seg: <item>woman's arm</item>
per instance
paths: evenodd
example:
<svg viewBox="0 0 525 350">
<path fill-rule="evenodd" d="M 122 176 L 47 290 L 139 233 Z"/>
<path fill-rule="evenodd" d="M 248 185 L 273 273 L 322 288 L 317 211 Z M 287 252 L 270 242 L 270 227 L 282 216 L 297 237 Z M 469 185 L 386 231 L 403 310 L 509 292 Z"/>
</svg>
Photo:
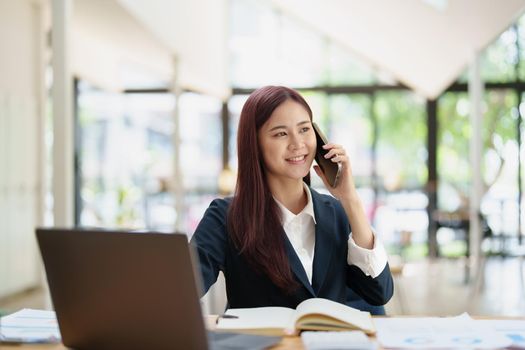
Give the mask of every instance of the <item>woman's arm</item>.
<svg viewBox="0 0 525 350">
<path fill-rule="evenodd" d="M 328 143 L 322 147 L 330 151 L 324 157 L 334 162 L 339 162 L 342 166 L 339 182 L 336 187 L 330 186 L 323 172 L 318 166 L 314 166 L 315 171 L 322 179 L 326 187 L 332 195 L 339 200 L 344 209 L 352 228 L 352 235 L 354 240 L 357 245 L 363 248 L 370 249 L 374 246 L 374 236 L 366 216 L 360 199 L 357 192 L 353 178 L 350 161 L 343 147 L 339 145 Z"/>
<path fill-rule="evenodd" d="M 393 293 L 393 282 L 387 261 L 386 253 L 381 242 L 377 241 L 368 220 L 357 192 L 353 178 L 350 161 L 344 149 L 339 145 L 329 143 L 323 146 L 328 152 L 324 157 L 342 164 L 339 184 L 334 188 L 328 183 L 321 169 L 317 165 L 313 168 L 322 179 L 325 185 L 332 195 L 338 199 L 350 224 L 351 235 L 348 241 L 347 270 L 347 285 L 370 304 L 375 305 L 384 305 L 391 297 Z"/>
<path fill-rule="evenodd" d="M 206 294 L 210 287 L 216 282 L 219 272 L 224 269 L 226 257 L 227 241 L 227 231 L 226 226 L 228 201 L 223 199 L 215 199 L 209 206 L 199 224 L 190 242 L 197 253 L 202 278 L 203 286 L 202 295 Z"/>
<path fill-rule="evenodd" d="M 394 286 L 392 276 L 388 264 L 388 262 L 382 272 L 374 278 L 368 275 L 368 276 L 358 267 L 354 265 L 347 265 L 347 286 L 349 287 L 371 305 L 375 305 L 377 306 L 386 304 L 392 297 L 394 290 Z"/>
</svg>

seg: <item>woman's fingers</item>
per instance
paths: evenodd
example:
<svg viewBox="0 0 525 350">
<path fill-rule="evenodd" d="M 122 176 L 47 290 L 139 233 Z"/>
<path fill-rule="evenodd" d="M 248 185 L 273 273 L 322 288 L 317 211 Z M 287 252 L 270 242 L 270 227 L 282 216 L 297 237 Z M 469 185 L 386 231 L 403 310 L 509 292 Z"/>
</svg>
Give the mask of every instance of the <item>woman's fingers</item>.
<svg viewBox="0 0 525 350">
<path fill-rule="evenodd" d="M 345 155 L 338 155 L 336 156 L 332 158 L 331 157 L 331 161 L 335 163 L 342 162 L 343 162 L 343 163 L 348 161 L 348 157 Z"/>
<path fill-rule="evenodd" d="M 326 143 L 328 144 L 323 145 L 323 148 L 327 150 L 331 149 L 336 148 L 342 149 L 342 146 L 337 144 L 330 143 Z"/>
<path fill-rule="evenodd" d="M 342 146 L 333 144 L 328 144 L 322 147 L 329 150 L 324 156 L 327 159 L 329 159 L 335 156 L 341 155 L 345 155 L 346 153 L 343 147 Z"/>
</svg>

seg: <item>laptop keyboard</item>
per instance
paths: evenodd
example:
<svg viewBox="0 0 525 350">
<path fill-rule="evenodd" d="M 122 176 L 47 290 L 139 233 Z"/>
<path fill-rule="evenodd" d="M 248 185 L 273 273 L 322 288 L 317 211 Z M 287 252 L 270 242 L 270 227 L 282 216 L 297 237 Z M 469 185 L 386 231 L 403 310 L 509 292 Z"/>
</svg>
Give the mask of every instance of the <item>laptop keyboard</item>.
<svg viewBox="0 0 525 350">
<path fill-rule="evenodd" d="M 264 349 L 274 345 L 280 342 L 281 337 L 242 334 L 232 333 L 216 332 L 208 331 L 208 341 L 210 350 L 242 349 Z"/>
</svg>

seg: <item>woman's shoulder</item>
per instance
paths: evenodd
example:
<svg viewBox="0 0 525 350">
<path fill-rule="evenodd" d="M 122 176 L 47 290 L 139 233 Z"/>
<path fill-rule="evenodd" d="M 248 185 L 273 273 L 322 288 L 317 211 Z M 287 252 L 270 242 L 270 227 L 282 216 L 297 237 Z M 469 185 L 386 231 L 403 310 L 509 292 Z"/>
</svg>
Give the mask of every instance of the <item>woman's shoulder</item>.
<svg viewBox="0 0 525 350">
<path fill-rule="evenodd" d="M 227 223 L 228 209 L 231 202 L 231 198 L 214 198 L 211 202 L 205 212 L 196 229 L 194 236 L 196 238 L 207 235 L 212 232 L 215 237 L 215 233 L 224 229 Z"/>
<path fill-rule="evenodd" d="M 214 206 L 215 207 L 224 208 L 228 208 L 231 203 L 233 197 L 219 197 L 221 198 L 216 198 L 211 201 L 210 206 L 210 207 Z"/>
<path fill-rule="evenodd" d="M 328 227 L 338 227 L 337 231 L 341 238 L 348 239 L 349 225 L 348 218 L 339 200 L 331 195 L 322 193 L 310 188 L 314 207 L 317 224 Z"/>
<path fill-rule="evenodd" d="M 322 193 L 310 187 L 311 196 L 314 203 L 314 207 L 318 210 L 324 210 L 323 209 L 331 211 L 335 211 L 335 215 L 338 217 L 346 218 L 346 213 L 345 215 L 344 209 L 338 199 L 329 194 Z"/>
<path fill-rule="evenodd" d="M 332 195 L 320 192 L 316 190 L 311 187 L 309 187 L 312 197 L 312 199 L 315 203 L 315 201 L 331 205 L 339 205 L 339 201 L 334 197 Z"/>
<path fill-rule="evenodd" d="M 214 213 L 224 215 L 226 215 L 227 212 L 232 200 L 232 197 L 227 197 L 223 198 L 216 198 L 212 200 L 207 209 L 205 214 L 208 213 Z"/>
</svg>

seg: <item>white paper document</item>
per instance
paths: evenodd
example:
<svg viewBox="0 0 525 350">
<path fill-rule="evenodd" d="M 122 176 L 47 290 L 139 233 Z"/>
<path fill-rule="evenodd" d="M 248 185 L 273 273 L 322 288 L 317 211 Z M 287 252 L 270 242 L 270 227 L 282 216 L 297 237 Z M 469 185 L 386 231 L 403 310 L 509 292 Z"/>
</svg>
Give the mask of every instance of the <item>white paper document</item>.
<svg viewBox="0 0 525 350">
<path fill-rule="evenodd" d="M 503 334 L 496 331 L 493 327 L 488 324 L 479 323 L 471 318 L 467 313 L 456 317 L 449 317 L 407 318 L 403 317 L 399 318 L 379 318 L 375 319 L 377 331 L 377 338 L 384 348 L 400 349 L 500 349 L 508 347 L 512 344 L 512 340 Z"/>
<path fill-rule="evenodd" d="M 513 349 L 525 349 L 525 320 L 479 320 L 475 321 L 485 326 L 495 330 L 496 332 L 505 336 L 511 340 Z"/>
<path fill-rule="evenodd" d="M 0 318 L 0 342 L 38 343 L 51 343 L 60 342 L 61 338 L 55 312 L 50 311 L 27 309 L 22 310 Z"/>
</svg>

